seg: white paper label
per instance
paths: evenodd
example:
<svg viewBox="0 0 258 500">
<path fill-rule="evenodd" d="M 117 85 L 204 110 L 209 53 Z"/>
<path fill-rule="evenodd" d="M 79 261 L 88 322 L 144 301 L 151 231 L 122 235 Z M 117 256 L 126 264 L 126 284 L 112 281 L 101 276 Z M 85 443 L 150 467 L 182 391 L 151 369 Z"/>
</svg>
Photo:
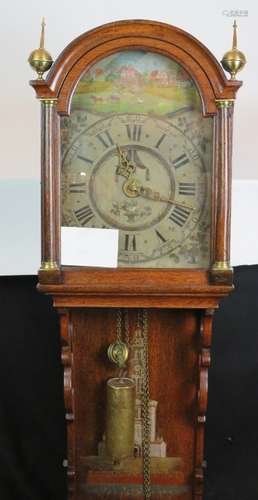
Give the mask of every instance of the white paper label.
<svg viewBox="0 0 258 500">
<path fill-rule="evenodd" d="M 84 266 L 91 267 L 104 267 L 115 268 L 118 264 L 118 243 L 119 231 L 115 229 L 84 228 L 72 227 L 61 227 L 61 261 L 62 265 Z"/>
</svg>

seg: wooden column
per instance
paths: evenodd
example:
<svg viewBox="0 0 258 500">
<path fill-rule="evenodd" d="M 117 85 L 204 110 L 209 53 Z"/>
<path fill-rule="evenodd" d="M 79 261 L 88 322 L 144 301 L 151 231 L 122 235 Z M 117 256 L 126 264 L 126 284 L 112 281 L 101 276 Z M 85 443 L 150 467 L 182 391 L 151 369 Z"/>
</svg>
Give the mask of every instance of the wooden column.
<svg viewBox="0 0 258 500">
<path fill-rule="evenodd" d="M 213 263 L 211 271 L 212 282 L 219 283 L 231 284 L 233 274 L 230 265 L 230 235 L 231 213 L 231 194 L 232 172 L 232 139 L 233 123 L 232 123 L 234 103 L 234 99 L 221 99 L 216 101 L 218 112 L 216 117 L 215 132 L 216 136 L 215 163 L 215 168 L 214 177 L 217 183 L 214 187 L 215 193 L 215 205 L 214 222 L 215 228 L 214 235 L 213 258 Z"/>
<path fill-rule="evenodd" d="M 41 236 L 41 259 L 40 278 L 47 278 L 46 274 L 54 275 L 58 274 L 60 266 L 60 171 L 60 154 L 59 150 L 60 138 L 60 122 L 57 110 L 57 99 L 48 98 L 41 99 Z"/>
</svg>

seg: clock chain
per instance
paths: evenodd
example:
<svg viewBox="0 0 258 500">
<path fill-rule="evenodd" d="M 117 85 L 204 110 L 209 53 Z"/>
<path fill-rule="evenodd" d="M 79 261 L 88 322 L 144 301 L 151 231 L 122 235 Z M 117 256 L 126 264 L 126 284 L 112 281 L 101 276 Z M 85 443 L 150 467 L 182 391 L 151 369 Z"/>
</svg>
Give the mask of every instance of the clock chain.
<svg viewBox="0 0 258 500">
<path fill-rule="evenodd" d="M 116 322 L 117 322 L 116 326 L 117 332 L 116 330 L 117 336 L 117 342 L 122 342 L 122 313 L 121 309 L 118 309 L 117 312 L 117 317 Z"/>
<path fill-rule="evenodd" d="M 125 336 L 125 342 L 127 345 L 130 350 L 130 337 L 129 320 L 129 316 L 128 309 L 125 309 L 124 312 L 124 318 Z"/>
<path fill-rule="evenodd" d="M 143 420 L 143 480 L 144 500 L 151 500 L 151 493 L 150 458 L 150 422 L 149 403 L 150 399 L 149 388 L 149 364 L 148 341 L 148 314 L 146 309 L 142 309 L 142 322 L 143 344 L 143 357 L 144 361 L 143 380 L 142 402 Z"/>
</svg>

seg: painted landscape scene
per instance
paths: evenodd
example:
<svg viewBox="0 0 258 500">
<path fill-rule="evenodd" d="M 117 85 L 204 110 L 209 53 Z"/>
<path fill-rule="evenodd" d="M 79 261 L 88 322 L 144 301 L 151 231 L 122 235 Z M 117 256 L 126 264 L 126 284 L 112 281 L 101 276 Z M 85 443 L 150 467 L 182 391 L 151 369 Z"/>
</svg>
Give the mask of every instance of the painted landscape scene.
<svg viewBox="0 0 258 500">
<path fill-rule="evenodd" d="M 109 113 L 139 113 L 161 115 L 167 115 L 183 108 L 191 108 L 200 109 L 200 98 L 193 81 L 185 70 L 174 61 L 164 56 L 150 52 L 138 51 L 124 51 L 107 57 L 90 68 L 80 80 L 72 100 L 72 110 L 82 109 L 102 114 Z"/>
</svg>

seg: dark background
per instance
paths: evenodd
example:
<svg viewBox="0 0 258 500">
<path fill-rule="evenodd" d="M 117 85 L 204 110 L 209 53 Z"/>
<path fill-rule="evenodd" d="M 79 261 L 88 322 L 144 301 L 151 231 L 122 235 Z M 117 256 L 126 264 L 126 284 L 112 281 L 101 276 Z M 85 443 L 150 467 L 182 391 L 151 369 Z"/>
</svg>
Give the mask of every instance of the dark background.
<svg viewBox="0 0 258 500">
<path fill-rule="evenodd" d="M 65 455 L 65 434 L 62 369 L 59 361 L 60 349 L 57 317 L 52 307 L 50 298 L 36 292 L 37 277 L 8 277 L 0 279 L 0 300 L 1 322 L 0 347 L 1 358 L 0 369 L 0 500 L 64 500 L 66 495 L 65 474 L 61 463 Z M 235 292 L 223 301 L 215 317 L 209 385 L 209 401 L 206 432 L 206 457 L 208 464 L 206 479 L 205 500 L 257 500 L 258 496 L 258 358 L 258 266 L 242 266 L 235 269 Z"/>
</svg>

